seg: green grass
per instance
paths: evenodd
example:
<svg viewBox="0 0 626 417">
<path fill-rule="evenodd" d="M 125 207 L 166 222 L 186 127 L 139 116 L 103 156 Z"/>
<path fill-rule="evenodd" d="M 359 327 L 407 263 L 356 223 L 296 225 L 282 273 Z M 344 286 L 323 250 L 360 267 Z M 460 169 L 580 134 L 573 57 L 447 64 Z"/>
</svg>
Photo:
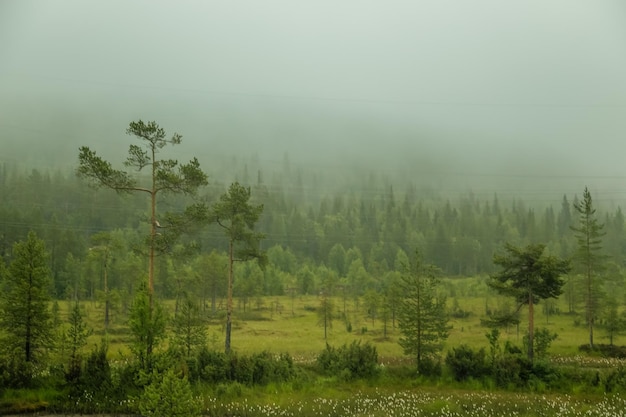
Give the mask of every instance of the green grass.
<svg viewBox="0 0 626 417">
<path fill-rule="evenodd" d="M 346 315 L 352 325 L 352 332 L 348 332 L 343 318 L 338 317 L 334 319 L 326 341 L 315 310 L 320 301 L 314 296 L 301 296 L 292 300 L 289 296 L 279 297 L 264 297 L 260 310 L 255 303 L 249 303 L 245 314 L 236 299 L 235 306 L 232 340 L 232 348 L 239 353 L 248 354 L 265 350 L 276 353 L 287 352 L 297 360 L 307 361 L 313 359 L 324 348 L 326 343 L 337 346 L 355 341 L 370 342 L 376 346 L 382 362 L 406 360 L 398 341 L 401 334 L 397 326 L 393 329 L 391 321 L 387 325 L 387 337 L 383 336 L 383 321 L 367 319 L 363 311 L 357 311 L 353 302 L 349 301 L 346 307 Z M 490 330 L 480 324 L 480 319 L 485 317 L 485 297 L 456 297 L 459 306 L 471 315 L 466 318 L 452 318 L 450 322 L 452 327 L 445 348 L 454 347 L 464 343 L 474 348 L 489 347 L 485 334 Z M 583 326 L 574 326 L 574 317 L 566 314 L 545 316 L 540 303 L 535 310 L 535 327 L 545 327 L 559 335 L 550 348 L 550 354 L 558 356 L 573 356 L 578 354 L 578 346 L 588 342 L 588 330 Z M 124 315 L 115 312 L 108 332 L 109 352 L 112 358 L 129 354 L 128 344 L 131 336 L 126 324 Z M 104 334 L 102 305 L 96 302 L 87 301 L 82 303 L 88 325 L 94 330 L 88 341 L 88 347 L 93 347 L 99 343 Z M 520 346 L 527 329 L 527 308 L 520 311 L 521 324 L 501 331 L 500 341 L 503 345 L 507 341 Z M 209 346 L 221 351 L 224 341 L 223 318 L 212 318 L 207 326 Z M 70 306 L 68 302 L 60 302 L 61 319 L 66 321 Z M 606 343 L 603 331 L 596 328 L 596 343 Z M 492 308 L 504 301 L 491 295 L 487 301 Z M 338 315 L 343 315 L 343 301 L 336 297 L 335 304 Z M 174 300 L 167 300 L 163 303 L 172 316 L 174 308 Z M 283 306 L 281 314 L 268 307 L 277 303 Z M 615 344 L 623 343 L 623 337 L 616 337 Z M 560 310 L 566 310 L 564 304 Z"/>
<path fill-rule="evenodd" d="M 17 414 L 28 413 L 32 413 L 44 410 L 61 395 L 57 390 L 49 388 L 42 388 L 38 389 L 10 389 L 4 390 L 0 399 L 0 415 L 4 415 L 9 412 Z"/>
<path fill-rule="evenodd" d="M 581 396 L 577 398 L 565 395 L 477 391 L 460 389 L 424 387 L 401 389 L 394 387 L 369 387 L 359 383 L 335 385 L 318 384 L 298 390 L 287 391 L 271 390 L 268 386 L 267 391 L 243 389 L 237 398 L 224 399 L 213 397 L 204 397 L 204 408 L 207 415 L 212 416 L 235 415 L 258 416 L 278 415 L 285 416 L 347 416 L 456 416 L 465 417 L 518 416 L 522 417 L 539 416 L 600 417 L 623 416 L 626 408 L 626 401 L 619 396 Z"/>
<path fill-rule="evenodd" d="M 231 415 L 362 416 L 434 416 L 445 415 L 468 416 L 619 416 L 626 405 L 620 397 L 573 390 L 574 396 L 495 391 L 478 382 L 457 383 L 445 376 L 436 381 L 416 378 L 410 359 L 404 355 L 398 343 L 400 331 L 389 323 L 387 338 L 383 334 L 383 322 L 366 318 L 364 311 L 357 311 L 352 301 L 347 303 L 346 314 L 352 325 L 353 332 L 347 332 L 343 318 L 335 318 L 326 341 L 315 310 L 320 301 L 314 296 L 286 297 L 264 297 L 261 309 L 250 303 L 245 314 L 236 300 L 232 341 L 233 350 L 244 355 L 266 350 L 275 353 L 287 352 L 299 363 L 311 362 L 325 347 L 326 343 L 336 346 L 357 341 L 373 343 L 378 350 L 380 362 L 386 365 L 401 364 L 408 367 L 385 367 L 378 378 L 370 381 L 344 382 L 332 377 L 313 375 L 302 380 L 257 387 L 247 387 L 239 384 L 199 385 L 194 387 L 198 400 L 203 402 L 206 414 L 213 416 Z M 554 315 L 547 318 L 539 304 L 535 318 L 537 327 L 546 327 L 559 335 L 549 352 L 568 366 L 600 368 L 617 366 L 611 363 L 603 364 L 592 358 L 581 358 L 577 347 L 587 341 L 587 328 L 574 326 L 574 317 L 566 315 Z M 504 300 L 466 295 L 455 299 L 459 306 L 470 314 L 467 318 L 451 319 L 452 328 L 445 348 L 466 344 L 473 348 L 489 348 L 485 334 L 490 330 L 480 325 L 487 304 L 495 307 Z M 45 409 L 59 394 L 51 389 L 3 391 L 0 413 L 6 412 L 10 404 L 11 412 L 31 412 Z M 113 360 L 129 356 L 130 333 L 123 314 L 115 313 L 108 331 L 109 357 Z M 103 306 L 95 302 L 82 302 L 86 322 L 93 330 L 85 351 L 99 344 L 103 334 Z M 222 312 L 207 324 L 209 346 L 222 351 L 224 339 Z M 509 341 L 521 346 L 521 339 L 527 328 L 526 319 L 527 310 L 522 309 L 520 327 L 501 330 L 500 344 Z M 61 319 L 66 322 L 71 306 L 68 302 L 59 302 Z M 336 311 L 343 314 L 343 303 L 338 297 L 335 301 Z M 166 309 L 173 315 L 174 301 L 164 300 Z M 283 306 L 282 312 L 273 311 L 268 307 L 277 303 Z M 596 340 L 601 343 L 603 332 L 597 328 Z"/>
</svg>

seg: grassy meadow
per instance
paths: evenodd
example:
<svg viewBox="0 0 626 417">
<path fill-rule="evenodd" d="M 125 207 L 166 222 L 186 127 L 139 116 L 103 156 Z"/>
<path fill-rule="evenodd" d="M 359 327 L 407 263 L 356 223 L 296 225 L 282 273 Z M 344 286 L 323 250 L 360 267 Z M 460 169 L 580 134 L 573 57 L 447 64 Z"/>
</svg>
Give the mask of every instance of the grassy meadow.
<svg viewBox="0 0 626 417">
<path fill-rule="evenodd" d="M 326 339 L 316 311 L 320 301 L 316 295 L 261 297 L 247 302 L 245 312 L 241 300 L 235 299 L 232 344 L 233 350 L 239 353 L 248 354 L 264 351 L 275 353 L 288 353 L 297 360 L 312 361 L 327 343 L 336 347 L 353 341 L 370 342 L 376 346 L 381 362 L 411 361 L 404 354 L 398 343 L 401 332 L 390 318 L 386 324 L 380 319 L 368 317 L 362 303 L 357 306 L 354 300 L 346 300 L 344 314 L 344 300 L 340 297 L 333 297 L 335 312 Z M 467 295 L 466 286 L 481 285 L 481 278 L 467 278 L 460 282 L 453 280 L 448 281 L 445 286 L 448 290 L 453 289 L 454 297 L 447 296 L 450 309 L 455 306 L 465 312 L 467 317 L 450 317 L 451 328 L 444 349 L 466 344 L 473 348 L 489 347 L 485 334 L 490 330 L 480 323 L 485 318 L 487 308 L 494 309 L 511 302 L 505 298 L 494 295 L 481 288 L 473 291 L 482 295 Z M 545 328 L 558 334 L 548 353 L 555 356 L 579 356 L 578 347 L 588 342 L 588 329 L 582 325 L 575 325 L 575 316 L 564 314 L 546 314 L 541 302 L 535 308 L 535 328 Z M 118 309 L 112 312 L 108 333 L 109 353 L 111 359 L 128 354 L 129 332 L 124 314 Z M 88 347 L 99 344 L 104 334 L 104 305 L 96 301 L 83 301 L 81 305 L 87 324 L 93 331 L 88 340 Z M 207 307 L 207 342 L 210 348 L 222 351 L 224 342 L 224 311 L 219 308 L 225 304 L 225 300 L 219 300 L 216 314 L 210 314 Z M 500 341 L 503 345 L 507 341 L 521 346 L 523 336 L 527 330 L 527 310 L 524 306 L 520 312 L 520 325 L 501 330 Z M 59 300 L 60 320 L 66 322 L 72 304 Z M 597 326 L 595 333 L 596 343 L 608 343 L 608 338 L 601 326 Z M 163 300 L 163 304 L 170 317 L 175 313 L 175 300 Z M 566 311 L 565 300 L 555 300 L 555 307 L 561 311 Z M 626 342 L 626 336 L 615 336 L 614 343 L 619 345 Z M 352 325 L 348 332 L 347 321 Z"/>
<path fill-rule="evenodd" d="M 237 354 L 249 355 L 265 351 L 275 354 L 286 353 L 307 370 L 327 344 L 339 346 L 355 341 L 368 342 L 376 347 L 383 372 L 371 379 L 346 381 L 334 376 L 324 376 L 306 371 L 301 374 L 302 379 L 251 386 L 235 382 L 227 384 L 198 384 L 193 386 L 194 398 L 202 407 L 202 416 L 405 416 L 569 416 L 626 416 L 626 400 L 618 393 L 605 394 L 601 384 L 590 391 L 588 383 L 573 384 L 565 391 L 546 389 L 539 384 L 527 390 L 498 388 L 477 380 L 457 382 L 449 374 L 433 378 L 416 376 L 412 359 L 404 355 L 398 343 L 401 333 L 390 319 L 386 324 L 381 320 L 367 315 L 362 303 L 357 307 L 355 300 L 345 300 L 334 297 L 335 314 L 326 340 L 316 310 L 321 300 L 316 295 L 264 297 L 247 301 L 245 311 L 241 300 L 235 299 L 232 347 Z M 510 301 L 490 293 L 485 287 L 483 278 L 444 280 L 442 287 L 448 294 L 449 311 L 458 312 L 450 320 L 451 327 L 444 351 L 465 344 L 474 349 L 490 348 L 485 334 L 490 330 L 481 324 L 487 309 L 500 309 Z M 547 315 L 540 303 L 535 310 L 536 327 L 544 327 L 558 334 L 549 351 L 552 362 L 565 367 L 609 370 L 624 366 L 624 361 L 582 356 L 577 347 L 588 341 L 587 327 L 574 325 L 575 317 L 567 314 Z M 49 411 L 47 405 L 58 401 L 59 392 L 40 389 L 28 391 L 6 390 L 0 399 L 0 411 L 16 412 Z M 107 334 L 109 359 L 114 367 L 130 358 L 130 334 L 122 307 L 116 307 L 111 313 L 111 320 Z M 81 301 L 84 318 L 92 332 L 84 349 L 85 353 L 100 344 L 104 334 L 104 306 L 100 301 Z M 207 344 L 212 349 L 222 352 L 224 343 L 224 311 L 219 307 L 214 315 L 207 312 Z M 500 345 L 508 342 L 520 346 L 527 327 L 527 309 L 522 309 L 520 326 L 501 330 Z M 66 324 L 72 305 L 69 301 L 58 301 L 58 320 Z M 174 316 L 175 300 L 160 300 L 169 316 Z M 608 343 L 603 330 L 599 326 L 596 331 L 596 343 Z M 565 300 L 557 300 L 554 305 L 557 311 L 566 311 Z M 65 354 L 60 346 L 52 353 L 61 359 Z M 615 344 L 624 344 L 622 336 L 614 339 Z M 218 300 L 218 307 L 225 304 L 225 300 Z M 137 399 L 129 397 L 130 404 Z"/>
</svg>

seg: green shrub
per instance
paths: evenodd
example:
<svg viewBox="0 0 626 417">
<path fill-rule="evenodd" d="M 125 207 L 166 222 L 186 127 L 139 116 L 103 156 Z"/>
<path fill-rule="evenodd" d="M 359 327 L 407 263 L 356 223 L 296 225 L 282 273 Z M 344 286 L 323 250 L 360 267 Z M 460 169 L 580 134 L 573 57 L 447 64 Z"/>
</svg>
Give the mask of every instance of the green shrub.
<svg viewBox="0 0 626 417">
<path fill-rule="evenodd" d="M 492 370 L 492 375 L 495 380 L 497 386 L 501 388 L 520 387 L 526 386 L 531 374 L 532 365 L 524 356 L 520 355 L 505 354 L 494 363 Z"/>
<path fill-rule="evenodd" d="M 326 349 L 319 354 L 317 358 L 317 366 L 322 372 L 328 375 L 335 375 L 346 380 L 371 377 L 377 374 L 378 368 L 378 358 L 376 348 L 368 342 L 363 345 L 355 341 L 349 345 L 345 344 L 337 349 L 327 344 Z"/>
<path fill-rule="evenodd" d="M 146 387 L 143 393 L 139 399 L 139 409 L 142 415 L 148 417 L 155 416 L 153 417 L 199 416 L 201 412 L 201 405 L 199 401 L 193 397 L 192 391 L 189 383 L 186 377 L 179 377 L 173 369 L 169 369 L 160 377 L 154 377 L 155 381 Z"/>
<path fill-rule="evenodd" d="M 608 393 L 609 392 L 618 392 L 626 390 L 626 367 L 621 366 L 616 369 L 612 369 L 609 373 L 604 376 L 603 381 L 604 391 Z"/>
<path fill-rule="evenodd" d="M 587 354 L 598 354 L 604 357 L 615 358 L 623 359 L 626 358 L 626 346 L 621 346 L 601 344 L 594 344 L 593 348 L 590 347 L 588 343 L 583 345 L 579 346 L 579 351 L 583 352 Z"/>
<path fill-rule="evenodd" d="M 200 381 L 213 384 L 227 382 L 238 382 L 245 385 L 265 385 L 271 382 L 282 382 L 287 381 L 294 377 L 296 373 L 292 358 L 287 353 L 276 357 L 268 352 L 263 352 L 248 356 L 237 355 L 236 353 L 226 354 L 203 348 L 195 358 L 191 358 L 187 362 L 191 381 Z"/>
<path fill-rule="evenodd" d="M 210 350 L 204 346 L 198 353 L 196 357 L 188 360 L 188 366 L 190 374 L 190 381 L 196 381 L 198 380 L 210 383 L 216 383 L 229 380 L 229 374 L 227 364 L 227 357 L 224 353 Z"/>
<path fill-rule="evenodd" d="M 489 374 L 489 368 L 486 359 L 486 353 L 483 347 L 477 351 L 473 350 L 468 346 L 464 344 L 454 348 L 448 352 L 445 361 L 447 366 L 449 367 L 457 381 L 463 381 L 472 378 L 479 379 Z"/>
</svg>

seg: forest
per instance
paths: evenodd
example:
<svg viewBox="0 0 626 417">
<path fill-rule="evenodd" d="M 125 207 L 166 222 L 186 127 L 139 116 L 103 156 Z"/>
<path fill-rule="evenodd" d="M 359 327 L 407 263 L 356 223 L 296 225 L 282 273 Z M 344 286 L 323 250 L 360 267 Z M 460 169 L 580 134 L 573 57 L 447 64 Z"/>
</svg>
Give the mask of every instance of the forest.
<svg viewBox="0 0 626 417">
<path fill-rule="evenodd" d="M 532 305 L 540 301 L 549 323 L 551 315 L 583 335 L 564 351 L 580 346 L 583 355 L 623 358 L 618 336 L 624 331 L 624 266 L 626 235 L 621 207 L 596 207 L 590 191 L 552 197 L 558 204 L 534 204 L 519 198 L 500 200 L 497 193 L 485 200 L 468 191 L 449 196 L 410 178 L 395 182 L 372 169 L 330 176 L 293 167 L 286 153 L 279 168 L 267 169 L 255 156 L 230 158 L 224 165 L 234 180 L 230 185 L 212 181 L 195 158 L 186 165 L 168 157 L 182 141 L 175 135 L 166 140 L 158 125 L 139 121 L 130 124 L 131 143 L 125 165 L 114 166 L 87 147 L 81 147 L 74 165 L 47 171 L 4 161 L 0 170 L 0 236 L 3 349 L 0 374 L 5 411 L 128 412 L 149 415 L 177 415 L 176 404 L 187 404 L 181 413 L 223 415 L 227 403 L 207 404 L 207 395 L 226 401 L 239 398 L 248 387 L 289 383 L 292 388 L 330 374 L 335 382 L 392 378 L 401 386 L 416 377 L 424 382 L 480 380 L 506 390 L 547 390 L 563 393 L 563 381 L 572 379 L 574 370 L 556 365 L 547 350 L 558 334 L 533 324 Z M 297 307 L 318 318 L 304 325 L 324 328 L 314 337 L 327 345 L 312 362 L 294 363 L 294 357 L 302 353 L 290 340 L 263 351 L 251 347 L 255 338 L 237 341 L 240 324 L 260 320 L 276 321 L 290 303 L 292 316 Z M 539 277 L 554 273 L 553 289 L 536 288 L 522 347 L 510 344 L 509 326 L 525 329 L 527 296 L 505 286 L 516 260 L 534 256 Z M 476 313 L 477 297 L 487 297 L 485 310 L 472 317 L 486 332 L 490 353 L 474 344 L 445 345 L 453 318 L 464 320 Z M 606 393 L 626 389 L 624 367 L 594 371 L 596 365 L 574 372 L 580 386 L 601 386 Z M 340 321 L 348 333 L 365 334 L 368 324 L 381 338 L 335 346 L 327 343 Z M 377 349 L 400 364 L 382 372 Z M 397 327 L 400 333 L 395 351 L 375 341 L 388 341 Z M 41 392 L 43 386 L 52 392 L 49 397 L 24 400 L 25 392 Z M 19 332 L 15 317 L 29 317 L 32 323 Z M 517 305 L 506 304 L 498 293 L 515 297 Z M 610 335 L 610 343 L 600 343 L 599 333 Z M 171 391 L 171 404 L 157 401 Z M 89 354 L 86 340 L 99 343 Z M 233 320 L 236 326 L 232 351 L 230 342 Z M 107 388 L 97 394 L 103 380 Z"/>
<path fill-rule="evenodd" d="M 247 416 L 592 417 L 623 416 L 626 409 L 626 233 L 625 206 L 626 65 L 623 0 L 569 1 L 356 1 L 225 0 L 168 2 L 111 0 L 106 2 L 1 0 L 0 11 L 0 415 Z"/>
</svg>

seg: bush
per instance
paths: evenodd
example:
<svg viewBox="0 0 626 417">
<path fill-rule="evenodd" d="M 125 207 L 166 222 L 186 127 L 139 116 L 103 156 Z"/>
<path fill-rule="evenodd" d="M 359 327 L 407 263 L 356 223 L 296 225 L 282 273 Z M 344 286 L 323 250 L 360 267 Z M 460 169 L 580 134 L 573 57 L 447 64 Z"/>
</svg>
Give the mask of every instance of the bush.
<svg viewBox="0 0 626 417">
<path fill-rule="evenodd" d="M 545 328 L 539 328 L 535 329 L 534 338 L 534 354 L 536 358 L 546 358 L 548 350 L 552 343 L 557 337 L 557 333 L 551 332 Z M 524 351 L 528 351 L 529 336 L 527 333 L 523 338 Z"/>
<path fill-rule="evenodd" d="M 36 367 L 31 363 L 24 361 L 19 353 L 11 353 L 13 354 L 3 355 L 0 358 L 0 386 L 17 389 L 33 387 L 35 385 L 33 380 L 36 373 Z"/>
<path fill-rule="evenodd" d="M 336 375 L 346 380 L 372 377 L 377 374 L 378 366 L 378 358 L 376 348 L 368 342 L 363 345 L 355 341 L 349 345 L 345 344 L 339 348 L 334 348 L 327 344 L 326 349 L 319 354 L 317 358 L 317 365 L 323 373 L 330 375 Z"/>
<path fill-rule="evenodd" d="M 605 392 L 618 392 L 626 390 L 626 368 L 622 367 L 611 370 L 604 378 L 603 383 Z"/>
<path fill-rule="evenodd" d="M 587 354 L 598 354 L 604 357 L 612 358 L 625 359 L 626 357 L 626 346 L 621 346 L 601 344 L 595 344 L 593 348 L 590 347 L 588 343 L 583 345 L 579 346 L 579 351 L 583 352 Z"/>
<path fill-rule="evenodd" d="M 492 374 L 498 387 L 502 388 L 517 387 L 522 387 L 526 386 L 531 374 L 532 364 L 523 356 L 519 355 L 505 354 L 504 356 L 495 361 L 492 370 Z"/>
<path fill-rule="evenodd" d="M 296 373 L 292 359 L 287 353 L 276 357 L 268 352 L 263 352 L 249 356 L 242 356 L 232 353 L 228 355 L 203 348 L 196 357 L 187 361 L 191 381 L 201 381 L 213 384 L 228 382 L 238 382 L 245 385 L 263 385 L 273 382 L 282 382 L 287 381 L 294 377 Z"/>
<path fill-rule="evenodd" d="M 447 354 L 445 361 L 447 365 L 453 373 L 454 377 L 457 381 L 463 381 L 472 378 L 479 379 L 489 374 L 489 368 L 486 359 L 486 353 L 483 347 L 477 351 L 472 350 L 469 346 L 464 344 L 452 349 Z"/>
<path fill-rule="evenodd" d="M 155 377 L 156 381 L 147 386 L 139 399 L 139 410 L 143 416 L 167 417 L 182 416 L 199 416 L 201 412 L 201 404 L 193 397 L 191 388 L 187 378 L 177 376 L 173 369 L 169 369 L 163 375 L 161 379 Z"/>
<path fill-rule="evenodd" d="M 189 369 L 191 381 L 204 381 L 212 384 L 228 380 L 229 378 L 227 363 L 227 356 L 223 353 L 210 350 L 204 346 L 198 353 L 196 357 L 188 360 L 187 365 Z"/>
</svg>

